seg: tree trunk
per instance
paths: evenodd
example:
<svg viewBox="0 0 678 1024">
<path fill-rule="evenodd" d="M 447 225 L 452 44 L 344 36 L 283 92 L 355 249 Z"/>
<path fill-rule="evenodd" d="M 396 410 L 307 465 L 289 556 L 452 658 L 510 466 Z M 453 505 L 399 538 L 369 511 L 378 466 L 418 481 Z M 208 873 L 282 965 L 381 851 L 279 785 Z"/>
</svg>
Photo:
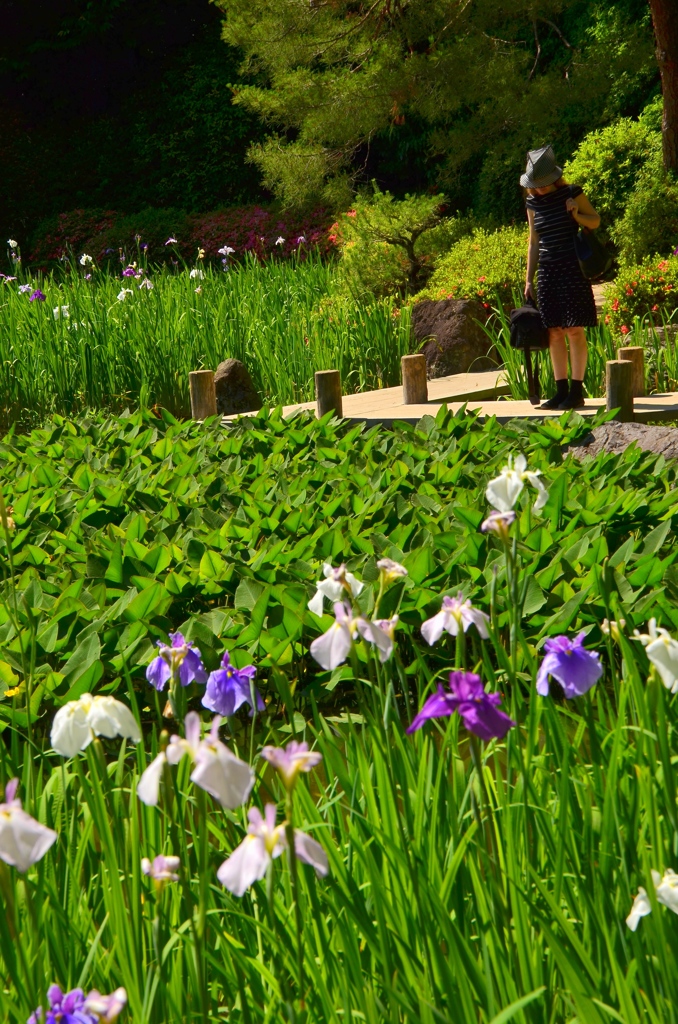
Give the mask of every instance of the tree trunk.
<svg viewBox="0 0 678 1024">
<path fill-rule="evenodd" d="M 662 135 L 664 168 L 678 174 L 678 0 L 649 0 L 654 28 L 656 48 L 655 52 L 659 67 L 662 82 L 663 106 Z"/>
</svg>

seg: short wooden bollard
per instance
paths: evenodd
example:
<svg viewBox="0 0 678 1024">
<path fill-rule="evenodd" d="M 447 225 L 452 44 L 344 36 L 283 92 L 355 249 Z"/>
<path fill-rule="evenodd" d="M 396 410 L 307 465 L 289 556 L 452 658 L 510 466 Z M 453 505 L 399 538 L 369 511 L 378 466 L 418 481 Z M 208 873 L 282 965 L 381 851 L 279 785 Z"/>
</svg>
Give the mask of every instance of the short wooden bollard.
<svg viewBox="0 0 678 1024">
<path fill-rule="evenodd" d="M 189 373 L 189 383 L 192 418 L 196 420 L 204 420 L 217 414 L 214 375 L 213 370 L 197 370 Z"/>
<path fill-rule="evenodd" d="M 633 393 L 632 389 L 633 379 L 633 364 L 627 360 L 609 360 L 606 364 L 606 410 L 618 409 L 616 420 L 623 422 L 632 422 L 634 418 Z"/>
<path fill-rule="evenodd" d="M 327 412 L 332 412 L 339 417 L 343 416 L 342 403 L 341 377 L 338 370 L 316 371 L 315 378 L 317 417 L 322 418 Z"/>
<path fill-rule="evenodd" d="M 427 369 L 426 359 L 423 354 L 404 355 L 401 359 L 402 382 L 403 390 L 403 404 L 407 405 L 414 404 L 426 404 L 428 400 Z"/>
<path fill-rule="evenodd" d="M 634 397 L 641 397 L 645 395 L 644 358 L 645 349 L 641 346 L 633 346 L 631 347 L 622 347 L 617 350 L 617 360 L 629 360 L 633 365 L 632 378 L 632 393 Z"/>
</svg>

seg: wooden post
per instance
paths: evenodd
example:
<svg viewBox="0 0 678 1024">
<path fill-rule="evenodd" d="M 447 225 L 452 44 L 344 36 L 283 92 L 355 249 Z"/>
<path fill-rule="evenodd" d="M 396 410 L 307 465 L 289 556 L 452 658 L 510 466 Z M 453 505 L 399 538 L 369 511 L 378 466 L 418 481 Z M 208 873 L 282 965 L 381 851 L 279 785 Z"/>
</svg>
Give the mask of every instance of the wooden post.
<svg viewBox="0 0 678 1024">
<path fill-rule="evenodd" d="M 616 419 L 622 422 L 632 422 L 634 418 L 632 385 L 633 379 L 633 364 L 627 360 L 608 360 L 606 364 L 606 410 L 618 409 Z"/>
<path fill-rule="evenodd" d="M 404 355 L 401 360 L 402 383 L 403 389 L 403 404 L 426 404 L 428 400 L 427 371 L 426 357 L 422 354 Z"/>
<path fill-rule="evenodd" d="M 189 373 L 189 383 L 192 419 L 203 420 L 217 414 L 214 375 L 213 370 L 197 370 Z"/>
<path fill-rule="evenodd" d="M 634 397 L 639 397 L 644 396 L 645 392 L 644 365 L 644 348 L 641 346 L 633 346 L 631 347 L 622 347 L 617 350 L 617 360 L 629 360 L 633 364 L 632 379 L 632 393 Z"/>
<path fill-rule="evenodd" d="M 317 417 L 321 418 L 327 413 L 331 411 L 341 418 L 343 414 L 342 405 L 341 377 L 338 370 L 316 371 L 315 378 Z"/>
</svg>

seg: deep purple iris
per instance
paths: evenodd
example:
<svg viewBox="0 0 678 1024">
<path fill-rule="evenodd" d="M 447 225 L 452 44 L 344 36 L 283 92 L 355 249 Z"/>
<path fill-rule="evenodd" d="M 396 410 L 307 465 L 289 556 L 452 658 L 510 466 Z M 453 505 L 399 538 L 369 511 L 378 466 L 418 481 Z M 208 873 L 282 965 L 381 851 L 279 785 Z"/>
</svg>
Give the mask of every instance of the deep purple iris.
<svg viewBox="0 0 678 1024">
<path fill-rule="evenodd" d="M 146 672 L 146 678 L 158 691 L 162 691 L 175 672 L 182 686 L 187 686 L 192 682 L 205 683 L 207 675 L 202 662 L 199 649 L 186 640 L 182 634 L 178 632 L 170 635 L 171 647 L 158 640 L 159 654 L 149 665 Z"/>
<path fill-rule="evenodd" d="M 598 680 L 603 673 L 599 653 L 585 650 L 583 643 L 586 634 L 582 631 L 573 641 L 564 635 L 548 639 L 543 646 L 547 652 L 538 671 L 536 683 L 537 692 L 544 697 L 549 695 L 549 675 L 556 679 L 562 686 L 565 697 L 569 699 L 585 694 Z"/>
<path fill-rule="evenodd" d="M 76 989 L 64 994 L 62 990 L 58 985 L 54 984 L 49 987 L 47 995 L 49 1003 L 49 1007 L 44 1020 L 44 1024 L 97 1024 L 98 1018 L 84 1009 L 85 997 L 83 989 Z M 38 1008 L 28 1019 L 27 1024 L 43 1024 L 42 1009 Z"/>
<path fill-rule="evenodd" d="M 228 651 L 222 657 L 222 668 L 210 673 L 202 703 L 207 708 L 222 716 L 227 717 L 233 715 L 243 703 L 252 704 L 251 681 L 256 674 L 256 668 L 250 665 L 240 669 L 235 668 L 231 663 Z M 265 705 L 258 691 L 254 690 L 257 710 L 265 710 Z"/>
<path fill-rule="evenodd" d="M 135 276 L 136 272 L 135 268 L 131 266 L 127 266 L 122 272 L 122 277 L 130 277 Z"/>
<path fill-rule="evenodd" d="M 501 702 L 501 695 L 497 693 L 486 693 L 480 677 L 476 674 L 460 671 L 456 671 L 449 674 L 449 693 L 439 684 L 437 692 L 427 699 L 422 708 L 407 730 L 409 734 L 420 728 L 430 718 L 449 716 L 456 712 L 460 714 L 467 730 L 473 733 L 481 739 L 488 741 L 493 738 L 503 738 L 515 722 L 497 707 Z"/>
<path fill-rule="evenodd" d="M 29 302 L 38 301 L 45 301 L 46 297 L 44 293 L 39 289 L 35 289 L 29 297 Z"/>
</svg>

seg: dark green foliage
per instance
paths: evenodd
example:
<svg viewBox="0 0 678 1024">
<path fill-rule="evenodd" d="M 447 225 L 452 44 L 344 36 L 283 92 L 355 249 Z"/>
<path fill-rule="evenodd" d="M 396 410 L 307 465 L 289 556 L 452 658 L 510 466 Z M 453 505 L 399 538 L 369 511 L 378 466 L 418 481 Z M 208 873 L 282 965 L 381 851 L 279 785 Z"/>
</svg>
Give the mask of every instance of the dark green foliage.
<svg viewBox="0 0 678 1024">
<path fill-rule="evenodd" d="M 77 207 L 105 206 L 132 213 L 153 206 L 175 206 L 187 211 L 202 211 L 255 200 L 262 196 L 257 176 L 245 163 L 245 154 L 256 133 L 255 118 L 231 103 L 230 83 L 237 81 L 238 54 L 219 40 L 219 17 L 212 7 L 196 0 L 155 0 L 142 6 L 127 0 L 106 6 L 106 13 L 79 0 L 69 17 L 57 3 L 51 17 L 58 23 L 39 41 L 31 34 L 0 62 L 0 79 L 5 97 L 0 122 L 3 145 L 3 186 L 0 201 L 0 225 L 6 237 L 24 234 L 44 218 Z M 23 78 L 22 91 L 15 86 Z"/>
<path fill-rule="evenodd" d="M 564 159 L 587 129 L 620 113 L 634 112 L 655 86 L 657 72 L 653 62 L 648 10 L 638 3 L 518 3 L 499 7 L 491 0 L 460 6 L 451 0 L 434 4 L 421 0 L 405 5 L 388 3 L 278 4 L 273 0 L 219 0 L 226 17 L 225 39 L 247 52 L 247 67 L 268 76 L 268 87 L 250 86 L 240 92 L 237 99 L 261 118 L 273 134 L 253 148 L 252 155 L 266 182 L 290 206 L 321 198 L 332 203 L 348 195 L 351 183 L 361 179 L 373 139 L 382 152 L 398 152 L 398 131 L 406 136 L 405 150 L 416 152 L 418 180 L 439 183 L 456 207 L 472 206 L 482 216 L 519 216 L 521 205 L 517 181 L 526 150 L 550 139 Z M 426 144 L 415 145 L 408 123 L 411 117 Z"/>
</svg>

